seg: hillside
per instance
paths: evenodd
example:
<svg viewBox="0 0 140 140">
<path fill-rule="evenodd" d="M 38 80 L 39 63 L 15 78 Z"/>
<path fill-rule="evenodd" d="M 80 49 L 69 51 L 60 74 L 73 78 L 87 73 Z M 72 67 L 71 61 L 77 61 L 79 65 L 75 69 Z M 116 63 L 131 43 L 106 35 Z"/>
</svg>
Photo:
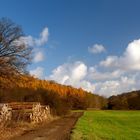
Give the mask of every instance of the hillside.
<svg viewBox="0 0 140 140">
<path fill-rule="evenodd" d="M 140 90 L 136 91 L 134 91 L 126 93 L 124 93 L 120 95 L 115 96 L 111 96 L 108 100 L 108 108 L 111 109 L 118 109 L 118 110 L 122 109 L 126 109 L 139 110 L 140 108 Z"/>
<path fill-rule="evenodd" d="M 29 101 L 34 102 L 40 102 L 43 104 L 50 105 L 50 106 L 57 114 L 61 114 L 66 112 L 71 109 L 79 109 L 94 108 L 103 109 L 101 108 L 106 108 L 107 104 L 107 103 L 106 99 L 100 96 L 87 92 L 80 88 L 79 89 L 71 87 L 72 86 L 67 86 L 59 84 L 53 81 L 49 81 L 37 79 L 27 75 L 22 75 L 20 76 L 14 76 L 10 77 L 4 76 L 0 76 L 0 102 L 16 102 L 18 101 L 23 102 Z"/>
</svg>

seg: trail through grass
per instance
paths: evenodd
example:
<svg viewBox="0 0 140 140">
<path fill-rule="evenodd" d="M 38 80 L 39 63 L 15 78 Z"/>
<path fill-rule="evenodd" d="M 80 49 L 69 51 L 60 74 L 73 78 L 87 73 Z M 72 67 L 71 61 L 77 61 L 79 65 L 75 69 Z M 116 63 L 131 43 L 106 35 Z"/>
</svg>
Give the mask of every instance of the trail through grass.
<svg viewBox="0 0 140 140">
<path fill-rule="evenodd" d="M 140 140 L 140 111 L 86 111 L 83 116 L 79 119 L 73 131 L 71 139 L 74 140 Z"/>
</svg>

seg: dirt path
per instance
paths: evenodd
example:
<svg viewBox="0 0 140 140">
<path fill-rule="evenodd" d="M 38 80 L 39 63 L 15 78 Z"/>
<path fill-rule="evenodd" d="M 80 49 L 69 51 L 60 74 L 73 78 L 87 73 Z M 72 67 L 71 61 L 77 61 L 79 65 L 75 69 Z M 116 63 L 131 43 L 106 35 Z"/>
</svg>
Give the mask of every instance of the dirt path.
<svg viewBox="0 0 140 140">
<path fill-rule="evenodd" d="M 74 126 L 80 116 L 81 117 L 83 114 L 83 112 L 73 112 L 71 115 L 61 118 L 50 123 L 45 126 L 39 128 L 34 130 L 29 131 L 20 136 L 16 137 L 10 140 L 69 140 L 70 138 L 70 134 L 71 130 Z"/>
</svg>

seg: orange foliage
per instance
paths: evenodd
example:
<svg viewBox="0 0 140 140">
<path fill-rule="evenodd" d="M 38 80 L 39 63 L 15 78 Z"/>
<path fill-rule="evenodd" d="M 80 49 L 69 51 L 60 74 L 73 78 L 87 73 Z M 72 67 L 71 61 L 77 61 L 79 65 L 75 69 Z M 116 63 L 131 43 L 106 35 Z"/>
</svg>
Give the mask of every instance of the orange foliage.
<svg viewBox="0 0 140 140">
<path fill-rule="evenodd" d="M 103 97 L 96 95 L 90 93 L 85 91 L 81 88 L 78 89 L 73 87 L 59 84 L 53 81 L 41 80 L 30 76 L 24 75 L 19 76 L 21 77 L 5 77 L 0 76 L 0 102 L 5 102 L 22 101 L 27 101 L 40 102 L 43 104 L 47 104 L 51 106 L 51 107 L 59 110 L 78 109 L 85 109 L 89 107 L 99 108 L 100 109 L 107 105 L 106 104 L 105 100 Z"/>
</svg>

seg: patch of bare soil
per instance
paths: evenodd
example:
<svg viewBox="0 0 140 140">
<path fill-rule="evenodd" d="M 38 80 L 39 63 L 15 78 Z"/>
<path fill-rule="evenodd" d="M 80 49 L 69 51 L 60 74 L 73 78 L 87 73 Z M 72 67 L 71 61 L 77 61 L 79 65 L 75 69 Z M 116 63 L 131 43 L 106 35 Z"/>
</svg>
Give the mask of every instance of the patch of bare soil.
<svg viewBox="0 0 140 140">
<path fill-rule="evenodd" d="M 70 133 L 71 131 L 78 119 L 80 117 L 83 115 L 83 112 L 73 112 L 72 114 L 61 118 L 45 125 L 43 125 L 43 126 L 33 130 L 33 129 L 28 131 L 24 131 L 24 133 L 22 135 L 14 137 L 11 139 L 9 140 L 69 140 L 70 138 Z"/>
</svg>

